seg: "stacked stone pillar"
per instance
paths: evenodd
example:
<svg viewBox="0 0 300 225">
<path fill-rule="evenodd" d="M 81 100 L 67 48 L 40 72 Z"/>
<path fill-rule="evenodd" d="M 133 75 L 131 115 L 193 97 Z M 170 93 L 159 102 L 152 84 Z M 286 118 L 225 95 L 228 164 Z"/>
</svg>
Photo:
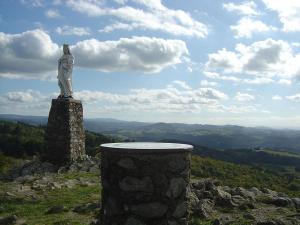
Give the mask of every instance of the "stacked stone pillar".
<svg viewBox="0 0 300 225">
<path fill-rule="evenodd" d="M 83 124 L 83 109 L 81 101 L 76 100 L 71 98 L 62 98 L 60 99 L 52 99 L 52 103 L 51 108 L 49 114 L 48 121 L 45 138 L 47 147 L 44 156 L 44 160 L 46 160 L 57 165 L 62 165 L 70 162 L 80 160 L 84 158 L 85 152 L 85 134 Z"/>
<path fill-rule="evenodd" d="M 190 145 L 166 143 L 115 143 L 101 145 L 101 167 L 102 195 L 102 206 L 100 220 L 100 225 L 187 225 L 189 221 L 189 206 L 188 197 L 190 174 L 190 153 L 193 147 Z"/>
</svg>

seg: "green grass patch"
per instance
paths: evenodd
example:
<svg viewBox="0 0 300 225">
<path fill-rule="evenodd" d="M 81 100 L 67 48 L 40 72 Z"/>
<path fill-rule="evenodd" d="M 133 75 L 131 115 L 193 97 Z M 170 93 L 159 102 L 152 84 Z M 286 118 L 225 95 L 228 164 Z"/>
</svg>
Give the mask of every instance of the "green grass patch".
<svg viewBox="0 0 300 225">
<path fill-rule="evenodd" d="M 39 193 L 40 199 L 35 201 L 31 201 L 25 200 L 24 201 L 10 200 L 1 201 L 0 206 L 2 209 L 2 213 L 0 213 L 0 216 L 12 215 L 14 214 L 21 218 L 25 219 L 28 225 L 39 225 L 43 224 L 48 225 L 58 222 L 65 223 L 62 221 L 68 221 L 64 224 L 80 225 L 78 224 L 88 224 L 94 216 L 95 211 L 87 214 L 78 214 L 71 211 L 73 207 L 79 204 L 84 204 L 94 202 L 98 202 L 100 199 L 100 194 L 101 190 L 100 185 L 95 185 L 93 186 L 86 186 L 88 187 L 77 186 L 73 188 L 64 188 L 57 190 L 52 190 L 47 192 L 43 192 Z M 68 211 L 57 214 L 46 214 L 46 211 L 50 208 L 59 205 L 64 205 Z"/>
</svg>

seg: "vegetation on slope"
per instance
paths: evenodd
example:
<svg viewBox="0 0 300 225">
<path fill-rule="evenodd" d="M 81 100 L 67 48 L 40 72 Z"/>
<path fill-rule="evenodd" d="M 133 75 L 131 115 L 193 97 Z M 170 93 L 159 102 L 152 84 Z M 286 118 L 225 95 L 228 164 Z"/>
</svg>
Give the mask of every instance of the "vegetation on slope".
<svg viewBox="0 0 300 225">
<path fill-rule="evenodd" d="M 45 143 L 44 139 L 45 131 L 45 127 L 39 126 L 34 126 L 18 122 L 14 122 L 0 121 L 0 152 L 6 155 L 19 158 L 24 158 L 30 156 L 37 155 L 41 155 L 45 149 Z M 101 144 L 111 142 L 116 142 L 116 139 L 108 136 L 106 136 L 92 132 L 86 131 L 86 148 L 87 154 L 91 155 L 95 155 L 98 151 Z"/>
<path fill-rule="evenodd" d="M 266 188 L 289 194 L 291 196 L 300 197 L 300 174 L 296 173 L 291 177 L 280 174 L 271 170 L 260 167 L 254 166 L 236 164 L 213 159 L 206 157 L 192 156 L 192 162 L 191 167 L 192 178 L 214 178 L 219 180 L 224 185 L 232 187 L 239 187 L 237 186 L 248 188 L 254 187 L 261 188 Z"/>
</svg>

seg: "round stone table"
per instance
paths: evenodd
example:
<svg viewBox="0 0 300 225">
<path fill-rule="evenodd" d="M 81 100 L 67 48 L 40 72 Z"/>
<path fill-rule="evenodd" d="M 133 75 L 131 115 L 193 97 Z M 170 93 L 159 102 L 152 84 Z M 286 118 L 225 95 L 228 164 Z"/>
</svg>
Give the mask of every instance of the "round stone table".
<svg viewBox="0 0 300 225">
<path fill-rule="evenodd" d="M 102 206 L 100 218 L 101 225 L 187 225 L 189 221 L 189 207 L 188 197 L 190 173 L 190 159 L 193 146 L 184 144 L 168 143 L 142 142 L 128 142 L 124 143 L 110 143 L 101 145 L 101 170 L 102 192 Z"/>
</svg>

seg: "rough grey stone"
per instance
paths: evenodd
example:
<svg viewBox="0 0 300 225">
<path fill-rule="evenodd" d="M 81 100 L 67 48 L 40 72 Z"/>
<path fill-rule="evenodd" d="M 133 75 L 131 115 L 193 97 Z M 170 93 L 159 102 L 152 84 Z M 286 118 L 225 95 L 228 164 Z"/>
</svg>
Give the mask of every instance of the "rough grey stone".
<svg viewBox="0 0 300 225">
<path fill-rule="evenodd" d="M 136 167 L 132 159 L 130 158 L 123 158 L 119 160 L 118 163 L 119 166 L 126 169 L 135 169 Z"/>
<path fill-rule="evenodd" d="M 233 194 L 235 195 L 239 195 L 246 198 L 253 200 L 255 199 L 255 193 L 252 192 L 245 189 L 241 187 L 237 187 L 237 188 L 233 190 Z"/>
<path fill-rule="evenodd" d="M 231 194 L 226 192 L 222 190 L 220 189 L 222 188 L 217 187 L 214 191 L 213 189 L 213 193 L 215 196 L 216 200 L 216 204 L 221 205 L 219 206 L 234 207 L 239 206 L 233 202 L 231 198 Z"/>
<path fill-rule="evenodd" d="M 147 218 L 159 218 L 163 216 L 167 212 L 168 208 L 167 206 L 161 203 L 157 202 L 153 202 L 151 203 L 145 203 L 131 206 L 131 210 L 134 214 Z"/>
<path fill-rule="evenodd" d="M 168 221 L 168 225 L 177 225 L 179 224 L 175 221 Z"/>
<path fill-rule="evenodd" d="M 141 221 L 131 217 L 129 218 L 128 218 L 125 224 L 126 225 L 143 225 L 145 224 L 141 222 Z"/>
<path fill-rule="evenodd" d="M 12 225 L 16 223 L 18 219 L 19 218 L 15 215 L 13 215 L 11 216 L 1 217 L 0 220 L 0 225 Z"/>
<path fill-rule="evenodd" d="M 83 125 L 83 110 L 82 105 L 80 101 L 68 98 L 70 99 L 52 99 L 52 103 L 51 108 L 49 114 L 48 121 L 45 138 L 47 144 L 47 148 L 43 157 L 44 160 L 48 161 L 57 165 L 62 165 L 66 163 L 83 159 L 85 154 L 85 135 Z"/>
<path fill-rule="evenodd" d="M 159 225 L 167 225 L 169 221 L 174 221 L 178 225 L 187 225 L 189 220 L 189 215 L 187 207 L 189 199 L 188 197 L 190 173 L 190 152 L 183 150 L 163 150 L 163 151 L 147 149 L 111 149 L 104 147 L 106 149 L 101 149 L 101 169 L 102 197 L 102 208 L 100 217 L 101 225 L 112 224 L 125 224 L 128 218 L 133 218 L 139 220 L 144 224 Z M 182 217 L 177 218 L 173 217 L 176 206 L 180 205 L 182 202 L 186 202 L 186 210 Z M 179 207 L 175 215 L 182 214 Z M 119 144 L 111 146 L 119 147 Z M 113 203 L 110 199 L 114 199 Z"/>
<path fill-rule="evenodd" d="M 138 191 L 147 192 L 151 192 L 153 191 L 153 187 L 151 179 L 148 177 L 144 177 L 143 179 L 139 179 L 134 177 L 126 177 L 120 181 L 119 184 L 120 189 L 124 191 Z"/>
<path fill-rule="evenodd" d="M 182 202 L 178 205 L 177 206 L 175 209 L 173 213 L 173 217 L 178 218 L 180 218 L 186 215 L 187 211 L 187 202 L 185 201 L 183 202 Z"/>
<path fill-rule="evenodd" d="M 59 206 L 54 206 L 50 208 L 46 211 L 46 214 L 55 214 L 60 213 L 66 211 L 66 210 L 65 206 L 61 205 L 57 205 Z"/>
<path fill-rule="evenodd" d="M 193 213 L 201 218 L 206 219 L 210 219 L 212 216 L 214 209 L 213 211 L 214 202 L 212 200 L 208 199 L 201 199 L 198 203 L 196 207 L 194 208 Z"/>
<path fill-rule="evenodd" d="M 182 172 L 187 166 L 187 160 L 185 160 L 181 157 L 185 157 L 187 156 L 175 155 L 177 156 L 173 156 L 173 157 L 168 163 L 169 169 L 174 172 Z"/>
<path fill-rule="evenodd" d="M 98 208 L 100 208 L 100 204 L 96 203 L 89 203 L 82 205 L 78 205 L 74 207 L 73 212 L 80 213 L 85 213 L 93 211 Z"/>
<path fill-rule="evenodd" d="M 168 197 L 172 198 L 176 198 L 180 196 L 183 191 L 184 190 L 186 189 L 186 185 L 187 185 L 184 179 L 182 178 L 175 178 L 171 179 L 170 185 L 168 190 L 166 194 Z"/>
<path fill-rule="evenodd" d="M 294 204 L 297 209 L 300 209 L 300 198 L 292 198 L 292 200 Z"/>
</svg>

